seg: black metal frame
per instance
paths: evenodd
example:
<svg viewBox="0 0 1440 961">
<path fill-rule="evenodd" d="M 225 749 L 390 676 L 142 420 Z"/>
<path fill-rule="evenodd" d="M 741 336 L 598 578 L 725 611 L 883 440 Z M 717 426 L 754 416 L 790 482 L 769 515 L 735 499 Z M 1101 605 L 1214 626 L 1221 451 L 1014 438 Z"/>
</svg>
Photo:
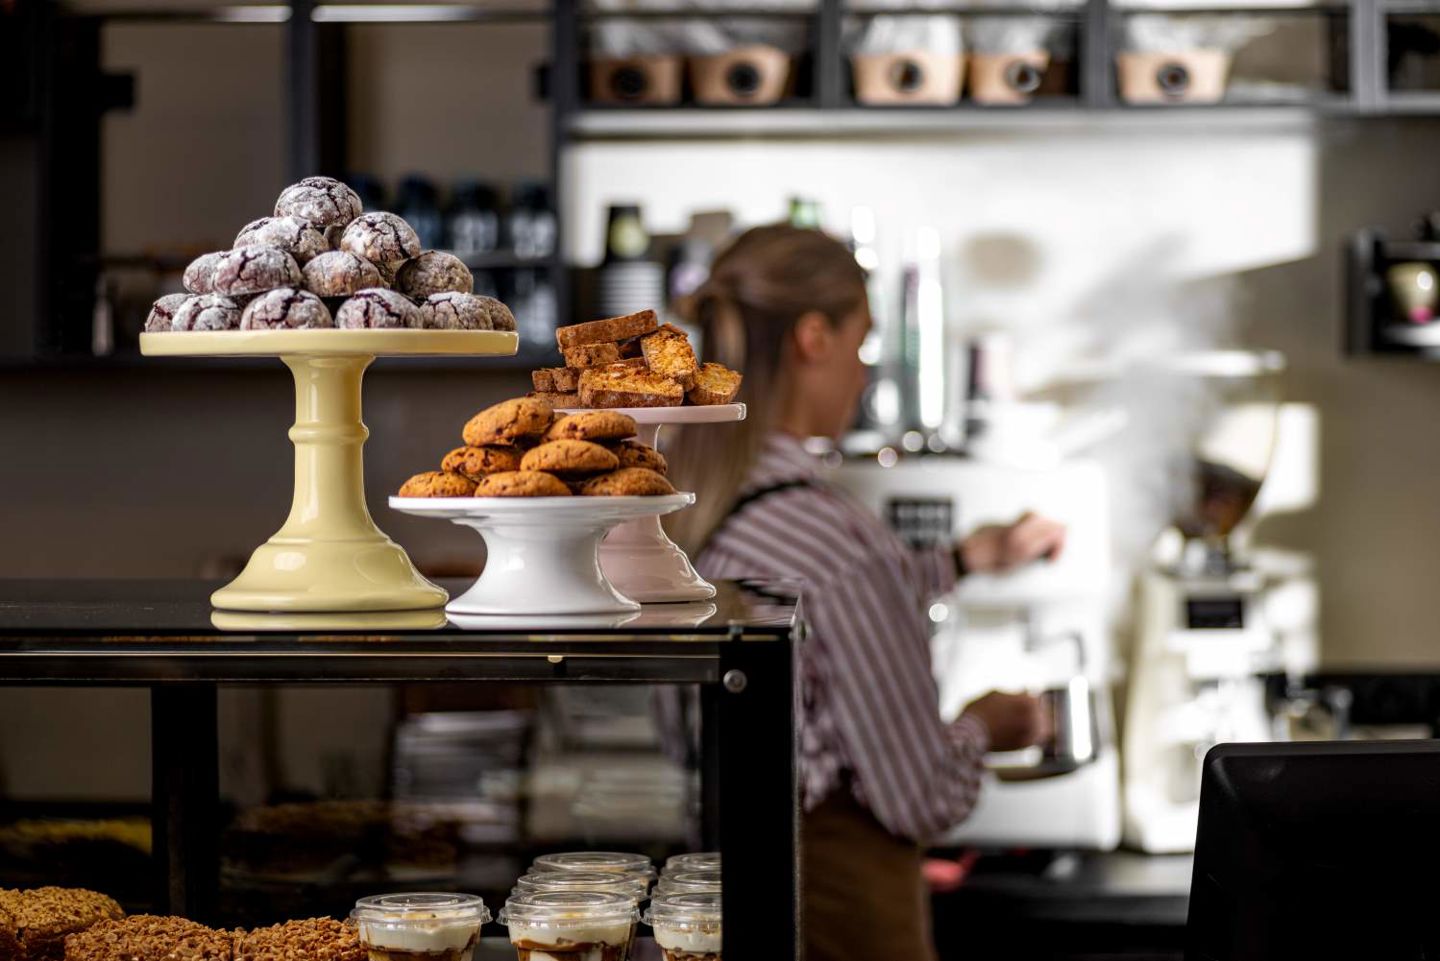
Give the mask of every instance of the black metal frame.
<svg viewBox="0 0 1440 961">
<path fill-rule="evenodd" d="M 796 657 L 804 631 L 796 609 L 787 623 L 761 626 L 732 623 L 726 633 L 616 629 L 489 633 L 225 634 L 210 631 L 202 638 L 98 628 L 0 637 L 0 685 L 145 686 L 151 691 L 152 807 L 156 859 L 164 878 L 156 902 L 170 912 L 204 921 L 215 917 L 219 887 L 217 689 L 225 684 L 450 683 L 584 683 L 699 684 L 704 706 L 702 740 L 703 840 L 723 853 L 724 916 L 745 921 L 727 926 L 725 947 L 737 958 L 798 959 L 800 948 Z"/>
</svg>

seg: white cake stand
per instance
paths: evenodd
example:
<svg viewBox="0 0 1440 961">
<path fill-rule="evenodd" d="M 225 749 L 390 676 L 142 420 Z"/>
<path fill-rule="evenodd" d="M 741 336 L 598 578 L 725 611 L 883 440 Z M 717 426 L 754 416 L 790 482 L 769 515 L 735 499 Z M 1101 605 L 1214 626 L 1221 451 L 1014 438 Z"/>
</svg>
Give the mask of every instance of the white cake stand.
<svg viewBox="0 0 1440 961">
<path fill-rule="evenodd" d="M 665 533 L 658 516 L 638 518 L 619 525 L 606 538 L 601 548 L 601 560 L 606 576 L 625 595 L 643 603 L 682 602 L 707 600 L 715 596 L 717 589 L 698 575 L 686 554 Z M 617 410 L 634 418 L 638 426 L 637 441 L 656 448 L 661 426 L 669 425 L 695 425 L 739 422 L 746 418 L 747 409 L 745 404 L 656 408 L 621 408 Z M 585 409 L 572 409 L 566 413 L 583 413 Z"/>
<path fill-rule="evenodd" d="M 238 579 L 211 595 L 216 609 L 278 612 L 392 611 L 437 608 L 446 603 L 447 593 L 420 576 L 404 551 L 377 528 L 368 511 L 364 489 L 362 447 L 369 433 L 361 418 L 362 374 L 377 356 L 426 355 L 510 356 L 516 353 L 519 339 L 515 333 L 489 331 L 302 329 L 296 330 L 179 332 L 143 333 L 140 338 L 141 353 L 150 356 L 269 356 L 281 359 L 294 375 L 297 417 L 288 434 L 295 447 L 294 490 L 291 512 L 281 529 L 255 551 Z"/>
<path fill-rule="evenodd" d="M 495 498 L 477 497 L 437 498 L 390 497 L 390 506 L 405 513 L 446 519 L 477 530 L 486 541 L 488 556 L 482 575 L 469 590 L 445 606 L 449 613 L 497 615 L 514 614 L 563 615 L 638 611 L 641 605 L 612 586 L 600 564 L 600 542 L 615 525 L 641 518 L 656 518 L 693 504 L 695 497 L 690 492 L 661 496 Z"/>
</svg>

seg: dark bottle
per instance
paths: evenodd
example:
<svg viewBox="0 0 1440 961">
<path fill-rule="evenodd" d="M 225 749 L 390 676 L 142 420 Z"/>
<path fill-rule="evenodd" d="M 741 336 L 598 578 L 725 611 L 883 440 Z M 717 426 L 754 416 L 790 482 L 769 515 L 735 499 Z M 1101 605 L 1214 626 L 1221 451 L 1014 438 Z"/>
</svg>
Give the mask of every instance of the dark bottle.
<svg viewBox="0 0 1440 961">
<path fill-rule="evenodd" d="M 462 181 L 453 187 L 451 204 L 446 214 L 446 243 L 451 251 L 463 258 L 492 253 L 498 249 L 500 241 L 500 222 L 498 194 L 492 186 L 474 181 Z"/>
<path fill-rule="evenodd" d="M 514 254 L 521 258 L 539 259 L 551 256 L 555 252 L 557 227 L 547 185 L 537 182 L 523 182 L 515 188 L 506 234 Z"/>
<path fill-rule="evenodd" d="M 407 221 L 414 228 L 423 249 L 433 249 L 441 247 L 444 239 L 443 222 L 438 203 L 438 190 L 433 182 L 416 174 L 403 178 L 398 188 L 396 213 Z"/>
</svg>

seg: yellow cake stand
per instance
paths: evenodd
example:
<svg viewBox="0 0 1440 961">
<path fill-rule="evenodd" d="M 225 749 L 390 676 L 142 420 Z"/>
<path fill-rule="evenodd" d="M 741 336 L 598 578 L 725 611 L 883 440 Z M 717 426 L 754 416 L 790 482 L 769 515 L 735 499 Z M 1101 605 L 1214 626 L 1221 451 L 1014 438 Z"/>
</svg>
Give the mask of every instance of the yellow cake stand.
<svg viewBox="0 0 1440 961">
<path fill-rule="evenodd" d="M 293 330 L 144 333 L 140 339 L 141 352 L 148 356 L 277 356 L 294 374 L 297 419 L 288 433 L 295 449 L 294 490 L 291 512 L 281 529 L 254 552 L 241 575 L 210 598 L 217 609 L 245 611 L 313 612 L 418 610 L 444 606 L 449 596 L 418 573 L 405 552 L 376 527 L 368 511 L 364 490 L 362 448 L 369 432 L 362 420 L 362 374 L 377 356 L 511 356 L 518 350 L 518 337 L 515 333 L 486 331 L 317 329 Z"/>
</svg>

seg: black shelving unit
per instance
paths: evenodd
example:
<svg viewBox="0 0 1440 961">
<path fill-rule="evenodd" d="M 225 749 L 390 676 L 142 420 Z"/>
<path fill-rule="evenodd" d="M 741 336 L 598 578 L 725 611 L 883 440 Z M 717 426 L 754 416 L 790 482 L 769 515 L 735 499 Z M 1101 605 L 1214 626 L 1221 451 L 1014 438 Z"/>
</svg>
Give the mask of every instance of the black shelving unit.
<svg viewBox="0 0 1440 961">
<path fill-rule="evenodd" d="M 16 0 L 28 43 L 27 83 L 13 85 L 15 103 L 5 110 L 3 134 L 33 137 L 40 185 L 33 329 L 0 339 L 0 348 L 52 364 L 89 357 L 91 308 L 98 270 L 99 122 L 105 109 L 128 102 L 130 79 L 100 73 L 98 39 L 104 24 L 115 22 L 271 23 L 285 32 L 287 157 L 290 174 L 344 174 L 344 69 L 348 24 L 462 23 L 477 24 L 541 23 L 550 28 L 550 64 L 537 77 L 537 90 L 551 105 L 550 169 L 542 177 L 552 191 L 562 252 L 565 239 L 563 157 L 570 145 L 584 140 L 625 138 L 840 137 L 855 135 L 930 133 L 999 126 L 1057 127 L 1109 123 L 1267 123 L 1276 110 L 1347 117 L 1440 115 L 1440 91 L 1391 91 L 1387 84 L 1389 26 L 1394 17 L 1440 14 L 1440 0 L 1330 0 L 1294 7 L 1219 7 L 1203 2 L 1160 10 L 1115 5 L 1105 0 L 1082 0 L 1071 8 L 990 8 L 960 1 L 946 8 L 916 7 L 912 13 L 952 12 L 962 16 L 1032 15 L 1061 18 L 1075 31 L 1074 89 L 1070 95 L 1041 97 L 1022 107 L 982 107 L 966 101 L 951 107 L 897 108 L 859 105 L 850 91 L 846 24 L 879 13 L 906 13 L 843 0 L 817 0 L 813 8 L 734 10 L 704 7 L 619 13 L 597 11 L 582 0 L 556 0 L 534 7 L 478 3 L 353 5 L 301 0 L 245 7 L 116 10 L 74 17 L 47 0 Z M 812 49 L 798 61 L 803 94 L 773 107 L 603 107 L 585 102 L 583 74 L 588 28 L 605 20 L 732 17 L 803 20 Z M 1218 105 L 1129 106 L 1117 98 L 1114 62 L 1125 18 L 1142 13 L 1170 16 L 1321 17 L 1327 26 L 1332 66 L 1329 88 L 1298 98 L 1234 95 Z M 499 256 L 477 259 L 476 270 L 545 271 L 556 294 L 558 318 L 571 318 L 574 277 L 559 253 L 538 263 Z"/>
<path fill-rule="evenodd" d="M 799 959 L 798 784 L 796 777 L 796 656 L 802 633 L 797 584 L 781 582 L 722 583 L 708 617 L 658 604 L 628 624 L 597 616 L 592 622 L 502 619 L 493 627 L 396 628 L 380 614 L 371 626 L 362 615 L 225 615 L 212 612 L 208 597 L 217 584 L 191 581 L 0 581 L 0 685 L 147 688 L 151 693 L 152 799 L 158 907 L 202 922 L 216 918 L 220 874 L 220 826 L 217 691 L 223 685 L 448 683 L 697 685 L 701 693 L 701 817 L 704 842 L 723 854 L 723 903 L 726 950 L 735 958 Z"/>
</svg>

